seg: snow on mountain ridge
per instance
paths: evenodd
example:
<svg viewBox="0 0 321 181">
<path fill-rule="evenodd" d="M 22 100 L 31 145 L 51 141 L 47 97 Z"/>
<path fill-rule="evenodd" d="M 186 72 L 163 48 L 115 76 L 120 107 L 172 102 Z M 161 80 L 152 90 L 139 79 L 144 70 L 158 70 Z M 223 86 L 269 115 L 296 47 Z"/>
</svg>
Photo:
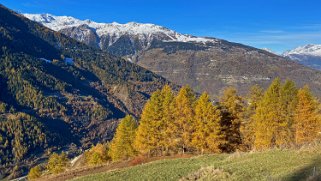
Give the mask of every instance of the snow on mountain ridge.
<svg viewBox="0 0 321 181">
<path fill-rule="evenodd" d="M 283 56 L 295 61 L 297 61 L 302 64 L 321 71 L 321 45 L 317 45 L 310 44 L 302 46 L 301 46 L 289 51 L 284 52 L 283 55 Z"/>
<path fill-rule="evenodd" d="M 316 56 L 320 56 L 321 58 L 321 45 L 308 44 L 308 45 L 301 46 L 289 51 L 284 52 L 283 55 L 284 56 L 292 57 L 290 56 L 292 55 L 303 55 Z"/>
<path fill-rule="evenodd" d="M 138 38 L 147 39 L 147 41 L 151 41 L 151 36 L 164 36 L 168 37 L 163 41 L 193 42 L 199 42 L 203 43 L 208 42 L 214 42 L 218 41 L 216 39 L 199 37 L 188 35 L 181 34 L 167 28 L 153 24 L 148 23 L 144 24 L 134 22 L 130 22 L 125 24 L 121 24 L 116 22 L 110 23 L 99 23 L 89 20 L 81 20 L 74 18 L 70 16 L 56 16 L 49 14 L 22 14 L 29 19 L 40 23 L 49 28 L 53 30 L 58 31 L 68 28 L 74 27 L 78 27 L 83 25 L 87 25 L 91 28 L 95 29 L 97 35 L 101 37 L 101 36 L 108 35 L 114 39 L 112 43 L 116 41 L 120 36 L 125 35 L 134 35 L 140 37 Z"/>
</svg>

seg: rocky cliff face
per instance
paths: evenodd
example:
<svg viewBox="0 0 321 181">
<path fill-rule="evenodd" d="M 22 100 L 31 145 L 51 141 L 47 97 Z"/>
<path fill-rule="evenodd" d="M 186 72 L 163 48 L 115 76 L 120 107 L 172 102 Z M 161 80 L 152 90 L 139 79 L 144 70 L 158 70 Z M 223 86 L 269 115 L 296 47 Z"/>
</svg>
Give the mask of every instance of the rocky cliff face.
<svg viewBox="0 0 321 181">
<path fill-rule="evenodd" d="M 87 25 L 84 24 L 77 27 L 72 27 L 60 30 L 60 32 L 70 37 L 80 41 L 90 46 L 97 48 L 99 48 L 99 43 L 100 39 L 95 30 Z"/>
</svg>

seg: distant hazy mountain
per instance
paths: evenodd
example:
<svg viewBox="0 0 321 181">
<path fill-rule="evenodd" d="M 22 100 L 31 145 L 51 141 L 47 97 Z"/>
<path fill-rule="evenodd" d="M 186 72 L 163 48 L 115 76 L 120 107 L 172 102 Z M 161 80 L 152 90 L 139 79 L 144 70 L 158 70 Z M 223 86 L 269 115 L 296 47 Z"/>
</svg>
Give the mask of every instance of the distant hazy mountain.
<svg viewBox="0 0 321 181">
<path fill-rule="evenodd" d="M 169 80 L 180 85 L 189 84 L 197 91 L 206 91 L 213 96 L 217 95 L 225 86 L 236 86 L 241 92 L 245 92 L 251 85 L 258 84 L 262 86 L 266 86 L 277 76 L 283 79 L 289 78 L 302 85 L 308 82 L 317 94 L 321 95 L 321 90 L 320 83 L 321 77 L 320 73 L 268 51 L 255 48 L 215 38 L 208 38 L 182 34 L 161 26 L 151 24 L 129 23 L 125 24 L 111 23 L 97 23 L 90 20 L 80 20 L 72 17 L 64 16 L 55 16 L 47 14 L 24 14 L 30 19 L 38 22 L 50 28 L 94 47 L 103 49 L 114 55 L 121 56 L 127 60 L 135 63 L 165 77 Z"/>
<path fill-rule="evenodd" d="M 302 64 L 316 69 L 321 70 L 321 45 L 316 45 L 308 44 L 310 45 L 301 46 L 289 51 L 287 51 L 282 55 L 284 56 L 296 61 L 297 61 Z"/>
</svg>

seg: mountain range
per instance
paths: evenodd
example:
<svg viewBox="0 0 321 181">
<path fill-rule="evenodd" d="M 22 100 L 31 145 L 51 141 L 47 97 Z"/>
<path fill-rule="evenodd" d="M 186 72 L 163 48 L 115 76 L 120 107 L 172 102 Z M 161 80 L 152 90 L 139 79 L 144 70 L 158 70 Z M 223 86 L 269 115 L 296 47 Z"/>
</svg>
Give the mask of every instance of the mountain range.
<svg viewBox="0 0 321 181">
<path fill-rule="evenodd" d="M 164 27 L 152 24 L 143 24 L 132 22 L 125 24 L 121 24 L 114 22 L 109 24 L 107 23 L 99 23 L 88 20 L 81 20 L 68 16 L 56 16 L 48 14 L 24 14 L 28 19 L 38 22 L 51 29 L 57 31 L 59 31 L 71 37 L 94 47 L 98 47 L 104 50 L 107 50 L 111 53 L 118 56 L 133 55 L 140 51 L 148 49 L 153 45 L 153 41 L 172 42 L 187 42 L 210 43 L 214 43 L 218 40 L 211 38 L 205 38 L 188 35 L 184 35 Z M 122 48 L 118 46 L 123 45 Z"/>
<path fill-rule="evenodd" d="M 207 91 L 213 96 L 218 95 L 225 86 L 236 86 L 241 92 L 246 92 L 251 85 L 258 84 L 264 87 L 268 85 L 273 78 L 280 77 L 283 79 L 291 79 L 297 82 L 301 86 L 308 82 L 316 94 L 321 95 L 320 81 L 321 77 L 321 73 L 301 65 L 295 61 L 291 61 L 286 57 L 280 56 L 265 50 L 257 49 L 252 47 L 215 38 L 203 37 L 198 37 L 190 35 L 184 35 L 164 27 L 152 24 L 143 24 L 131 22 L 126 24 L 112 23 L 99 23 L 89 20 L 81 20 L 67 16 L 56 16 L 48 14 L 23 14 L 28 18 L 56 31 L 60 32 L 92 47 L 99 48 L 113 55 L 122 57 L 128 61 L 135 63 L 162 76 L 175 83 L 181 85 L 190 84 L 197 92 Z"/>
<path fill-rule="evenodd" d="M 283 53 L 283 56 L 295 61 L 297 61 L 302 64 L 313 68 L 321 71 L 321 45 L 317 45 L 309 44 L 307 45 L 301 46 L 296 48 L 292 50 L 286 51 L 287 52 Z"/>
</svg>

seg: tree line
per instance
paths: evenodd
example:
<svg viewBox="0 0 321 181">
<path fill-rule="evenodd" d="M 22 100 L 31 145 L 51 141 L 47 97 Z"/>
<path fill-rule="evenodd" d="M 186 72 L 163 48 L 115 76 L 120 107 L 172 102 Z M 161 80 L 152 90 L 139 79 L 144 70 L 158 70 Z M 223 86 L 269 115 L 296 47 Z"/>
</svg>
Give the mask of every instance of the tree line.
<svg viewBox="0 0 321 181">
<path fill-rule="evenodd" d="M 189 86 L 182 87 L 176 95 L 168 85 L 153 93 L 148 101 L 145 105 L 138 123 L 132 116 L 126 116 L 120 123 L 117 129 L 114 137 L 109 146 L 109 155 L 113 160 L 117 160 L 129 158 L 137 154 L 141 154 L 151 156 L 159 156 L 189 152 L 192 153 L 214 153 L 256 150 L 262 150 L 272 148 L 287 148 L 310 143 L 319 138 L 321 129 L 321 123 L 320 104 L 316 98 L 312 94 L 308 86 L 297 88 L 293 81 L 287 80 L 283 83 L 277 77 L 266 90 L 256 85 L 251 88 L 247 96 L 241 97 L 235 88 L 231 87 L 225 89 L 223 95 L 215 102 L 211 100 L 209 95 L 205 92 L 198 97 L 194 93 Z"/>
<path fill-rule="evenodd" d="M 228 153 L 236 151 L 264 150 L 274 148 L 290 148 L 312 143 L 320 138 L 321 124 L 321 104 L 311 92 L 308 85 L 298 89 L 293 81 L 287 80 L 283 83 L 277 77 L 266 90 L 256 85 L 251 87 L 246 96 L 240 96 L 235 88 L 231 87 L 225 89 L 222 95 L 214 102 L 206 92 L 199 96 L 195 94 L 189 86 L 184 86 L 176 93 L 167 84 L 160 90 L 155 91 L 145 105 L 138 122 L 133 116 L 128 115 L 120 121 L 112 141 L 104 144 L 98 144 L 84 153 L 85 165 L 97 165 L 112 161 L 118 161 L 128 159 L 138 155 L 151 156 L 162 156 L 189 153 L 195 154 L 214 153 Z M 54 173 L 62 171 L 67 167 L 63 169 L 49 168 Z M 62 165 L 50 160 L 51 165 Z M 35 168 L 31 171 L 38 173 L 39 168 Z M 61 159 L 63 163 L 66 167 L 66 159 Z"/>
</svg>

